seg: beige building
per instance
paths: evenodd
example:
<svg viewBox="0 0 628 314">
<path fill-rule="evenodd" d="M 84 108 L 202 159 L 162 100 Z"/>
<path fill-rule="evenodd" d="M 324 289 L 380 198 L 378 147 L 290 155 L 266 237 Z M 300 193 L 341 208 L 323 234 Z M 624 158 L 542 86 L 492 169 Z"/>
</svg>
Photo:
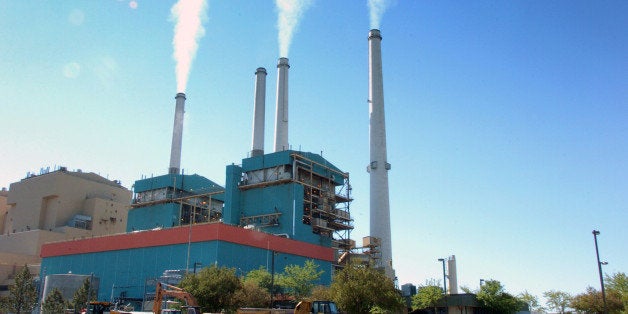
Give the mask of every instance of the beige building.
<svg viewBox="0 0 628 314">
<path fill-rule="evenodd" d="M 115 181 L 111 181 L 96 174 L 77 171 L 69 171 L 63 167 L 58 170 L 40 175 L 33 175 L 11 184 L 9 190 L 4 189 L 0 195 L 0 232 L 0 295 L 5 294 L 7 288 L 12 282 L 13 275 L 26 263 L 34 274 L 39 272 L 40 257 L 39 256 L 42 243 L 126 232 L 126 221 L 132 193 Z"/>
<path fill-rule="evenodd" d="M 8 212 L 8 207 L 7 202 L 8 192 L 7 190 L 4 186 L 0 191 L 0 234 L 4 234 L 4 227 L 6 219 Z"/>
</svg>

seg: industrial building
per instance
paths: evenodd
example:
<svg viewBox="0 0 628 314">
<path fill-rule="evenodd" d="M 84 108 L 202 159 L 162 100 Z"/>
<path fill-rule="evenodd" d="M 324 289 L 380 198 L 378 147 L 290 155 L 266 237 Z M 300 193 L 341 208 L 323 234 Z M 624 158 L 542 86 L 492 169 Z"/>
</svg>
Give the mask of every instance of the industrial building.
<svg viewBox="0 0 628 314">
<path fill-rule="evenodd" d="M 9 190 L 4 189 L 0 195 L 1 232 L 0 241 L 0 293 L 5 294 L 16 272 L 24 265 L 28 265 L 31 272 L 36 275 L 39 273 L 40 257 L 40 248 L 43 243 L 120 233 L 125 231 L 127 215 L 132 194 L 117 181 L 111 181 L 96 174 L 79 171 L 69 171 L 64 166 L 52 171 L 43 170 L 37 175 L 28 173 L 26 178 L 11 184 Z"/>
<path fill-rule="evenodd" d="M 286 265 L 301 265 L 311 259 L 323 272 L 318 284 L 329 285 L 334 271 L 348 261 L 348 256 L 355 256 L 354 261 L 368 262 L 381 269 L 393 280 L 387 173 L 390 168 L 386 154 L 380 43 L 382 37 L 377 29 L 369 32 L 369 108 L 371 115 L 371 159 L 368 169 L 371 174 L 371 237 L 366 237 L 360 249 L 350 237 L 353 221 L 350 214 L 351 190 L 349 175 L 318 154 L 291 150 L 288 134 L 288 84 L 289 60 L 283 57 L 278 60 L 274 140 L 274 152 L 264 154 L 264 126 L 266 70 L 258 67 L 256 73 L 251 154 L 240 163 L 227 166 L 225 187 L 201 176 L 181 173 L 181 160 L 183 121 L 186 94 L 177 92 L 170 160 L 168 174 L 139 180 L 134 183 L 134 195 L 125 230 L 122 234 L 46 244 L 41 248 L 43 276 L 72 273 L 99 279 L 98 299 L 134 304 L 136 308 L 145 308 L 153 296 L 156 281 L 176 282 L 182 275 L 210 265 L 233 267 L 240 276 L 264 266 L 269 271 L 282 271 Z"/>
<path fill-rule="evenodd" d="M 54 282 L 57 274 L 89 275 L 99 280 L 98 300 L 114 300 L 145 309 L 152 298 L 156 281 L 171 282 L 173 278 L 209 265 L 225 266 L 236 269 L 239 275 L 263 267 L 270 271 L 282 272 L 286 265 L 301 265 L 311 259 L 323 272 L 318 284 L 329 285 L 334 271 L 345 259 L 354 242 L 350 240 L 349 234 L 353 227 L 349 209 L 351 201 L 349 175 L 318 154 L 288 149 L 288 58 L 280 58 L 278 63 L 277 108 L 279 122 L 275 131 L 275 152 L 265 154 L 263 148 L 265 69 L 259 68 L 256 73 L 255 113 L 251 157 L 226 167 L 226 181 L 224 187 L 200 175 L 181 174 L 180 162 L 183 115 L 186 97 L 182 92 L 176 95 L 175 117 L 168 174 L 135 181 L 133 198 L 124 233 L 108 236 L 45 244 L 41 249 L 43 277 Z"/>
<path fill-rule="evenodd" d="M 4 234 L 4 227 L 9 207 L 7 203 L 8 194 L 8 190 L 4 187 L 0 190 L 0 235 Z"/>
<path fill-rule="evenodd" d="M 288 150 L 244 159 L 241 165 L 227 165 L 226 187 L 222 188 L 211 181 L 200 176 L 172 174 L 136 181 L 133 206 L 128 215 L 127 233 L 109 236 L 45 244 L 42 249 L 42 274 L 93 274 L 100 282 L 98 298 L 102 300 L 113 299 L 128 303 L 150 300 L 155 281 L 166 275 L 168 271 L 190 272 L 201 267 L 213 265 L 235 268 L 241 275 L 262 266 L 269 270 L 274 266 L 279 273 L 285 266 L 293 264 L 302 265 L 307 260 L 313 260 L 324 273 L 319 283 L 328 285 L 339 258 L 349 247 L 348 233 L 352 228 L 349 211 L 350 189 L 348 176 L 319 155 Z"/>
</svg>

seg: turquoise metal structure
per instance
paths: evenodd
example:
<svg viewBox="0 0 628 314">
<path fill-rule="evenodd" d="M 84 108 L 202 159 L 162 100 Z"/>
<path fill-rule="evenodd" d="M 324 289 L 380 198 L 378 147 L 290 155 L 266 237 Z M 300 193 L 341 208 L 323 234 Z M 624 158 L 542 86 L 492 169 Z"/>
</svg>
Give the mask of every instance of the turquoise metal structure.
<svg viewBox="0 0 628 314">
<path fill-rule="evenodd" d="M 352 229 L 347 205 L 350 201 L 348 175 L 317 154 L 288 150 L 244 159 L 241 166 L 232 165 L 227 167 L 225 203 L 223 214 L 223 222 L 256 229 L 310 243 L 331 247 L 335 232 L 344 232 Z M 347 240 L 348 234 L 343 234 L 335 238 Z"/>
<path fill-rule="evenodd" d="M 224 188 L 212 181 L 199 175 L 168 174 L 160 176 L 137 180 L 134 185 L 134 196 L 127 220 L 127 232 L 157 228 L 165 228 L 186 225 L 192 220 L 197 223 L 219 220 L 224 200 Z"/>
<path fill-rule="evenodd" d="M 224 188 L 201 176 L 172 174 L 137 180 L 134 187 L 135 194 L 127 222 L 127 234 L 50 244 L 42 246 L 42 267 L 46 274 L 74 273 L 79 274 L 93 274 L 101 279 L 98 300 L 105 300 L 140 303 L 149 299 L 155 282 L 169 272 L 191 272 L 199 268 L 214 265 L 233 268 L 239 276 L 261 267 L 271 270 L 271 259 L 278 274 L 288 265 L 303 265 L 306 260 L 313 260 L 324 273 L 316 284 L 329 285 L 340 254 L 350 249 L 349 233 L 353 227 L 349 213 L 350 193 L 349 176 L 318 154 L 288 150 L 244 159 L 241 165 L 226 166 L 226 182 Z"/>
</svg>

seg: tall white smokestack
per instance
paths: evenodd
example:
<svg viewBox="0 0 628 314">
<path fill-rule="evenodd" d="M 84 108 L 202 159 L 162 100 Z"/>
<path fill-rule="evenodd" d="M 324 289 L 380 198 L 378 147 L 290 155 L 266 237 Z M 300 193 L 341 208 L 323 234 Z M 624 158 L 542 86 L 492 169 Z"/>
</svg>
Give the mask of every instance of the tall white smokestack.
<svg viewBox="0 0 628 314">
<path fill-rule="evenodd" d="M 254 103 L 254 112 L 251 157 L 260 156 L 264 154 L 264 141 L 265 119 L 265 107 L 266 85 L 266 77 L 267 73 L 265 68 L 261 67 L 256 70 L 255 96 Z"/>
<path fill-rule="evenodd" d="M 449 290 L 449 294 L 458 294 L 457 273 L 456 268 L 456 264 L 455 255 L 453 255 L 449 257 L 448 262 L 448 272 Z"/>
<path fill-rule="evenodd" d="M 288 58 L 282 57 L 279 58 L 277 68 L 278 68 L 276 100 L 275 132 L 274 147 L 276 152 L 283 151 L 289 149 L 288 136 L 288 69 L 290 68 Z"/>
<path fill-rule="evenodd" d="M 184 108 L 186 97 L 184 93 L 177 93 L 175 97 L 176 103 L 174 122 L 171 151 L 169 174 L 179 174 L 180 170 L 182 143 L 183 120 L 184 116 Z"/>
<path fill-rule="evenodd" d="M 370 125 L 370 163 L 367 169 L 370 174 L 370 235 L 381 239 L 381 253 L 380 266 L 384 268 L 386 276 L 394 280 L 395 275 L 392 265 L 392 255 L 389 200 L 388 173 L 390 165 L 387 160 L 384 104 L 381 47 L 382 38 L 379 30 L 373 28 L 369 33 L 369 103 Z"/>
</svg>

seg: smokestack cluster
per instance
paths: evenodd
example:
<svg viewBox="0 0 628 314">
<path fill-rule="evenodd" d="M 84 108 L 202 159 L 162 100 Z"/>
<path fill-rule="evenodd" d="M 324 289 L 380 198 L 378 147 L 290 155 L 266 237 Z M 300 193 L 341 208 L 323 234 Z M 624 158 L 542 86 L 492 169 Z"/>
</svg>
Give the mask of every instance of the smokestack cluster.
<svg viewBox="0 0 628 314">
<path fill-rule="evenodd" d="M 277 82 L 276 99 L 275 131 L 274 148 L 275 152 L 283 151 L 289 149 L 288 136 L 288 70 L 290 67 L 288 58 L 283 57 L 279 58 L 277 66 L 278 70 Z"/>
<path fill-rule="evenodd" d="M 179 174 L 180 172 L 181 155 L 182 145 L 183 120 L 184 116 L 184 108 L 186 97 L 185 93 L 178 93 L 175 98 L 176 102 L 174 122 L 171 150 L 170 165 L 168 173 L 171 174 Z"/>
<path fill-rule="evenodd" d="M 274 152 L 279 152 L 289 149 L 288 134 L 289 125 L 288 124 L 289 120 L 288 103 L 289 105 L 288 71 L 290 67 L 288 58 L 282 57 L 278 59 L 277 66 L 278 70 L 276 94 L 276 102 L 274 144 Z M 264 154 L 265 111 L 266 77 L 267 73 L 265 68 L 259 67 L 256 72 L 253 127 L 251 157 L 260 156 Z"/>
<path fill-rule="evenodd" d="M 256 70 L 254 109 L 253 128 L 251 157 L 260 156 L 264 154 L 264 141 L 265 119 L 265 107 L 266 85 L 266 77 L 267 73 L 265 68 L 261 67 Z"/>
<path fill-rule="evenodd" d="M 395 276 L 392 266 L 392 255 L 389 200 L 388 171 L 391 167 L 387 160 L 384 102 L 381 45 L 382 38 L 379 30 L 373 28 L 369 33 L 369 96 L 368 100 L 370 121 L 369 129 L 370 147 L 370 163 L 367 169 L 370 175 L 370 235 L 381 239 L 381 257 L 379 266 L 384 268 L 386 275 L 393 280 Z"/>
</svg>

